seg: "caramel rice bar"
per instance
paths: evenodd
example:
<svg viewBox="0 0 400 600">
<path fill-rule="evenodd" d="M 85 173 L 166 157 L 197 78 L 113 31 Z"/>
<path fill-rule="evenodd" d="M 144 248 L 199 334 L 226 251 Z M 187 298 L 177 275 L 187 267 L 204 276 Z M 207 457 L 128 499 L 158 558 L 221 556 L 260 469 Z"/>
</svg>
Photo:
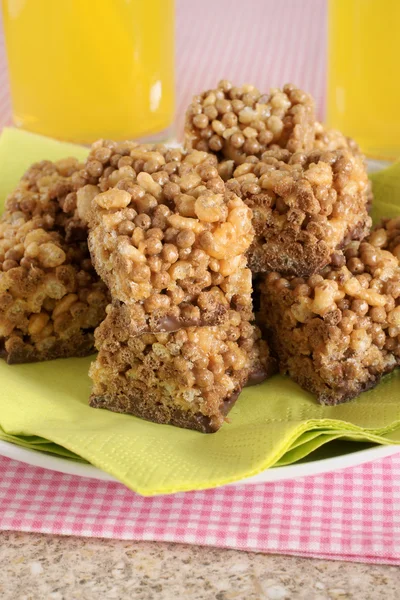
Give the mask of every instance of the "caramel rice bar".
<svg viewBox="0 0 400 600">
<path fill-rule="evenodd" d="M 187 154 L 177 150 L 126 143 L 100 142 L 94 145 L 85 170 L 94 173 L 94 162 L 99 174 L 98 188 L 103 191 L 93 198 L 90 219 L 89 246 L 94 266 L 102 279 L 108 286 L 114 299 L 130 305 L 137 334 L 146 331 L 175 331 L 181 327 L 196 326 L 210 326 L 223 323 L 231 309 L 240 311 L 248 321 L 252 316 L 251 295 L 251 273 L 246 267 L 246 253 L 254 236 L 250 209 L 231 191 L 225 189 L 224 183 L 217 173 L 217 158 L 204 152 L 192 151 Z"/>
<path fill-rule="evenodd" d="M 6 202 L 5 211 L 0 220 L 0 354 L 10 363 L 30 362 L 72 356 L 82 356 L 94 351 L 94 329 L 104 318 L 108 295 L 105 285 L 100 281 L 92 267 L 87 245 L 87 227 L 81 217 L 83 213 L 83 205 L 88 206 L 87 190 L 81 195 L 74 178 L 83 167 L 74 159 L 68 159 L 53 163 L 44 161 L 31 167 Z"/>
<path fill-rule="evenodd" d="M 320 402 L 326 404 L 336 404 L 350 399 L 377 384 L 382 375 L 390 372 L 399 364 L 400 354 L 400 269 L 398 259 L 390 252 L 384 249 L 390 237 L 389 221 L 375 231 L 363 242 L 352 241 L 344 251 L 334 255 L 331 264 L 322 271 L 307 278 L 291 277 L 285 278 L 275 271 L 266 275 L 261 286 L 261 321 L 270 334 L 273 347 L 279 356 L 281 372 L 288 374 L 305 389 L 315 394 Z"/>
<path fill-rule="evenodd" d="M 314 141 L 315 107 L 312 97 L 291 84 L 285 85 L 282 90 L 275 88 L 268 93 L 262 93 L 252 85 L 234 86 L 230 81 L 222 80 L 216 89 L 207 90 L 200 95 L 195 96 L 186 113 L 185 136 L 185 144 L 188 149 L 195 149 L 218 154 L 220 158 L 232 160 L 237 165 L 245 161 L 248 156 L 260 156 L 266 149 L 285 148 L 292 152 L 312 150 Z"/>
<path fill-rule="evenodd" d="M 253 224 L 256 234 L 248 255 L 249 265 L 254 273 L 274 271 L 289 275 L 308 276 L 328 264 L 333 253 L 351 239 L 362 239 L 368 232 L 371 222 L 367 212 L 369 183 L 362 156 L 344 149 L 324 152 L 317 150 L 307 153 L 290 153 L 284 149 L 264 152 L 260 161 L 254 157 L 235 168 L 232 179 L 227 182 L 227 187 L 240 196 L 253 211 Z"/>
<path fill-rule="evenodd" d="M 91 406 L 134 415 L 158 423 L 170 424 L 206 433 L 218 430 L 246 382 L 258 383 L 275 371 L 275 361 L 270 357 L 266 342 L 261 341 L 259 330 L 243 319 L 238 312 L 231 310 L 224 325 L 209 327 L 187 327 L 175 332 L 137 334 L 130 306 L 115 302 L 107 308 L 107 317 L 96 331 L 96 343 L 99 353 L 90 370 L 93 386 L 91 398 Z"/>
</svg>

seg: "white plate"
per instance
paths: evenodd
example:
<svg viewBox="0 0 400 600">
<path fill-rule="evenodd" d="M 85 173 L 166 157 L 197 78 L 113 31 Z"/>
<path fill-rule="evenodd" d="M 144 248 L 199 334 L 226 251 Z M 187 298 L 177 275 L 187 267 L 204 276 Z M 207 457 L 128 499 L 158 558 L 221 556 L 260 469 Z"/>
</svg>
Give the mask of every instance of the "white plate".
<svg viewBox="0 0 400 600">
<path fill-rule="evenodd" d="M 247 485 L 268 482 L 272 482 L 325 473 L 362 464 L 370 461 L 400 453 L 400 447 L 392 444 L 387 446 L 375 446 L 365 449 L 353 451 L 349 453 L 318 460 L 312 460 L 291 465 L 269 469 L 257 475 L 229 485 Z M 117 481 L 114 477 L 91 465 L 83 464 L 64 458 L 53 456 L 39 451 L 23 448 L 8 442 L 0 441 L 0 455 L 31 465 L 67 474 L 107 481 Z"/>
</svg>

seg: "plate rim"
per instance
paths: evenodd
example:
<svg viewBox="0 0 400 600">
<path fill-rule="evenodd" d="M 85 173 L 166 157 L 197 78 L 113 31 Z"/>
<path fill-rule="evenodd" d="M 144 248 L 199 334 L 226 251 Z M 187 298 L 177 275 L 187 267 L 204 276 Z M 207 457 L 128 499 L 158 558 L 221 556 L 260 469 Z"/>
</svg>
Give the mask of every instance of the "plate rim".
<svg viewBox="0 0 400 600">
<path fill-rule="evenodd" d="M 264 483 L 271 483 L 290 479 L 320 475 L 355 466 L 390 456 L 400 452 L 400 446 L 392 443 L 387 445 L 377 445 L 370 448 L 358 450 L 351 453 L 303 463 L 297 463 L 264 470 L 256 475 L 233 482 L 204 489 L 236 485 L 248 485 Z M 121 481 L 91 464 L 79 463 L 65 457 L 60 457 L 36 450 L 22 447 L 9 441 L 0 440 L 0 455 L 29 465 L 69 475 L 104 481 L 116 482 L 124 485 Z"/>
</svg>

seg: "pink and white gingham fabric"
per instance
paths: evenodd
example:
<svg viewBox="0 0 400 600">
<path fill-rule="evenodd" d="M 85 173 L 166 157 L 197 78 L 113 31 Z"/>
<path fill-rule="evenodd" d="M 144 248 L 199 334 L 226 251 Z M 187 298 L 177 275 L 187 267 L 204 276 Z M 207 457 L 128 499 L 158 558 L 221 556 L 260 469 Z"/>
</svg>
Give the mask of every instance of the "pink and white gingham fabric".
<svg viewBox="0 0 400 600">
<path fill-rule="evenodd" d="M 240 485 L 213 490 L 147 498 L 140 497 L 119 484 L 76 477 L 45 470 L 0 457 L 0 529 L 133 540 L 157 540 L 335 559 L 400 564 L 400 453 L 391 457 L 334 473 L 272 484 Z M 184 109 L 193 94 L 213 85 L 221 78 L 229 78 L 239 83 L 251 82 L 264 89 L 290 81 L 311 92 L 316 99 L 321 118 L 324 104 L 326 17 L 326 0 L 203 0 L 177 0 L 177 133 L 182 131 Z M 5 55 L 0 34 L 0 128 L 12 121 L 6 73 Z"/>
<path fill-rule="evenodd" d="M 30 466 L 5 458 L 0 458 L 0 529 L 133 540 L 154 540 L 233 548 L 243 550 L 400 565 L 400 454 L 354 468 L 298 480 L 245 486 L 241 485 L 210 490 L 146 498 L 133 493 L 121 484 L 74 477 Z"/>
</svg>

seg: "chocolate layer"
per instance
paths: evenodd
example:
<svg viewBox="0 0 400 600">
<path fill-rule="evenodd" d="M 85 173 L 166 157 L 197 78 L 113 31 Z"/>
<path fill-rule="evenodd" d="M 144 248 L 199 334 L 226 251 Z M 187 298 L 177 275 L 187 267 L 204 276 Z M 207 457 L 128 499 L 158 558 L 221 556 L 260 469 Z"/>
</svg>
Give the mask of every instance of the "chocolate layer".
<svg viewBox="0 0 400 600">
<path fill-rule="evenodd" d="M 219 428 L 219 424 L 215 423 L 212 418 L 200 413 L 191 413 L 185 412 L 176 407 L 168 408 L 160 404 L 154 404 L 148 403 L 145 392 L 142 394 L 134 394 L 119 397 L 117 403 L 115 397 L 111 398 L 107 396 L 92 396 L 90 400 L 90 406 L 94 408 L 102 408 L 116 412 L 128 414 L 156 423 L 173 425 L 182 428 L 190 429 L 198 431 L 202 433 L 215 433 Z M 241 390 L 236 390 L 223 403 L 221 410 L 221 414 L 226 416 L 233 406 L 238 398 Z"/>
</svg>

